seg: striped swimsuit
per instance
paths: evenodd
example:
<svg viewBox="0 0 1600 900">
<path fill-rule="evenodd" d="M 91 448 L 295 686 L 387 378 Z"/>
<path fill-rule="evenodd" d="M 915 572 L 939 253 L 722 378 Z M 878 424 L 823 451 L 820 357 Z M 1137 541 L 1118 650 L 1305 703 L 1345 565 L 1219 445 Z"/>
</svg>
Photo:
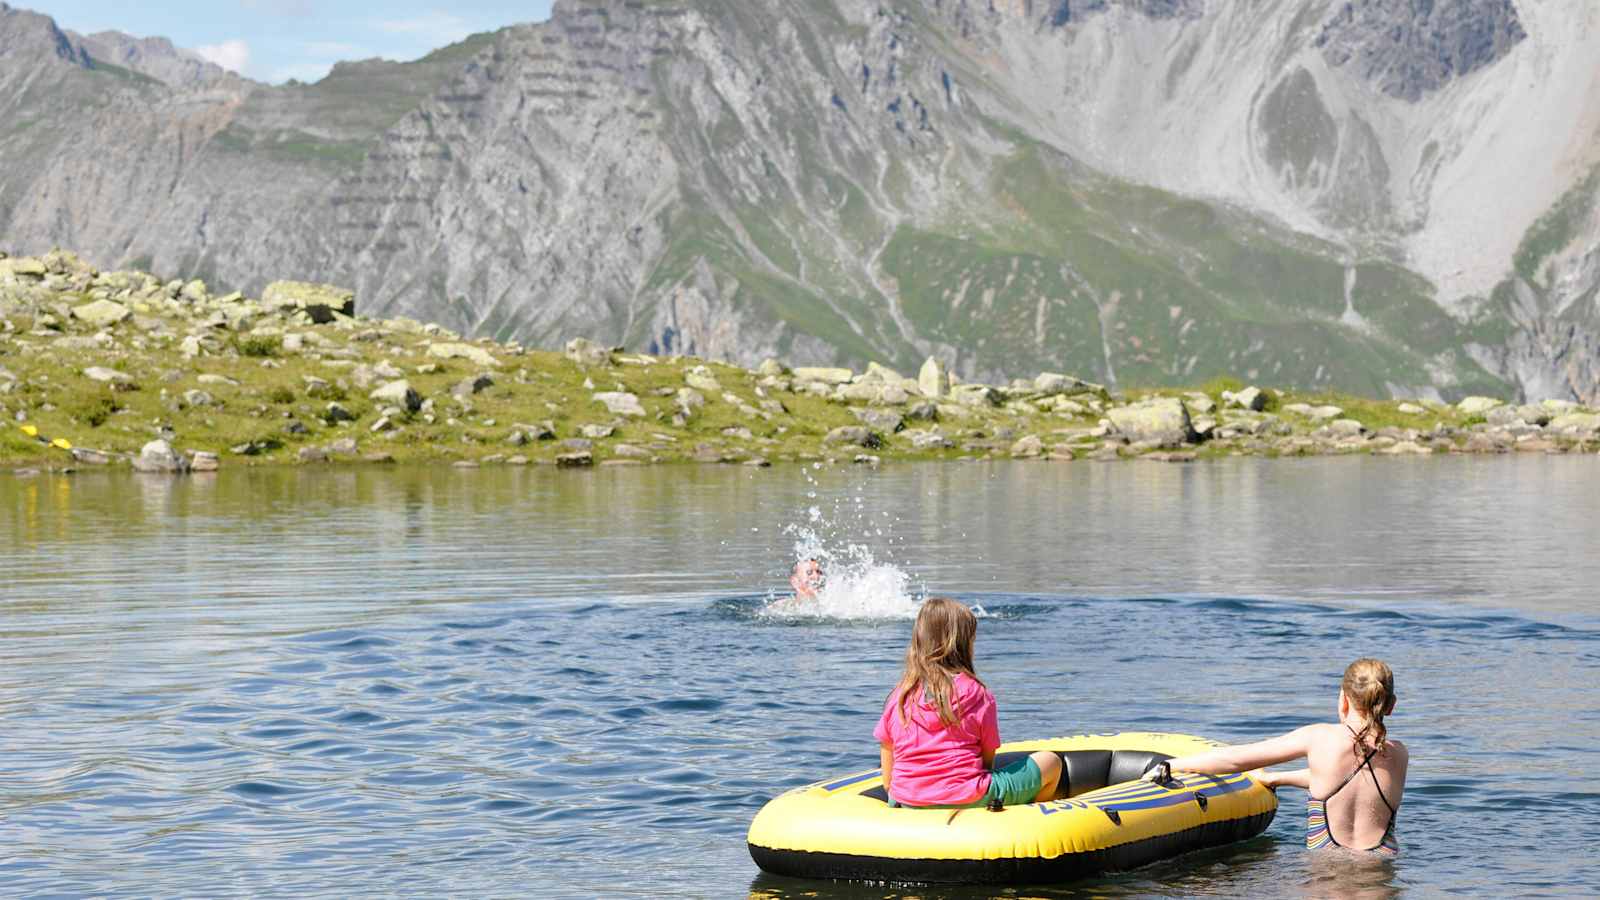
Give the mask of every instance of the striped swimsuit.
<svg viewBox="0 0 1600 900">
<path fill-rule="evenodd" d="M 1368 771 L 1383 803 L 1390 809 L 1390 815 L 1385 833 L 1378 845 L 1364 851 L 1386 856 L 1396 856 L 1399 852 L 1399 846 L 1395 831 L 1396 810 L 1384 794 L 1370 765 L 1370 761 L 1377 752 L 1376 748 L 1368 753 L 1358 766 L 1346 777 L 1336 789 L 1323 799 L 1307 799 L 1307 848 L 1311 850 L 1342 846 L 1333 837 L 1327 821 L 1326 802 L 1346 786 L 1364 769 Z"/>
</svg>

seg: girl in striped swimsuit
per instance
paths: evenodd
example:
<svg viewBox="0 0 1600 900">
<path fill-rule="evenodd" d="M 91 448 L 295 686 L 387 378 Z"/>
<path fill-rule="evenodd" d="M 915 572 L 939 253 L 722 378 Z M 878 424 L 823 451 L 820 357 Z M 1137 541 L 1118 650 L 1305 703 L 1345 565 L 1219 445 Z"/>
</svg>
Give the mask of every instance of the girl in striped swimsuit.
<svg viewBox="0 0 1600 900">
<path fill-rule="evenodd" d="M 1388 739 L 1384 719 L 1395 706 L 1393 674 L 1388 665 L 1374 659 L 1359 659 L 1346 668 L 1339 697 L 1339 723 L 1308 725 L 1283 736 L 1252 744 L 1226 747 L 1171 760 L 1147 772 L 1146 779 L 1164 779 L 1163 770 L 1213 774 L 1242 772 L 1305 757 L 1309 767 L 1294 772 L 1260 772 L 1257 780 L 1273 790 L 1286 785 L 1308 790 L 1307 847 L 1314 850 L 1338 847 L 1393 857 L 1400 851 L 1394 824 L 1402 800 L 1409 759 L 1408 749 L 1399 741 Z"/>
</svg>

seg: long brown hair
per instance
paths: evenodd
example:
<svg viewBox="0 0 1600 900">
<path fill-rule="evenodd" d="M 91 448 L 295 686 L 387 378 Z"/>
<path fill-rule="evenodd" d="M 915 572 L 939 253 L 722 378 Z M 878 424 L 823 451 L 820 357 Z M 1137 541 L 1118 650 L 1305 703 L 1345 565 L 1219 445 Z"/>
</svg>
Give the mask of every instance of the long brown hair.
<svg viewBox="0 0 1600 900">
<path fill-rule="evenodd" d="M 927 600 L 919 612 L 906 653 L 904 674 L 895 689 L 901 722 L 906 721 L 906 704 L 914 697 L 925 697 L 937 707 L 941 721 L 948 726 L 957 723 L 958 715 L 951 702 L 954 675 L 963 673 L 978 681 L 972 660 L 977 623 L 976 617 L 968 607 L 949 598 L 935 597 Z"/>
<path fill-rule="evenodd" d="M 1349 665 L 1343 675 L 1342 690 L 1352 707 L 1366 719 L 1366 724 L 1354 735 L 1356 754 L 1362 757 L 1369 748 L 1383 753 L 1387 734 L 1383 716 L 1392 711 L 1395 702 L 1394 677 L 1391 668 L 1379 659 L 1361 658 Z"/>
</svg>

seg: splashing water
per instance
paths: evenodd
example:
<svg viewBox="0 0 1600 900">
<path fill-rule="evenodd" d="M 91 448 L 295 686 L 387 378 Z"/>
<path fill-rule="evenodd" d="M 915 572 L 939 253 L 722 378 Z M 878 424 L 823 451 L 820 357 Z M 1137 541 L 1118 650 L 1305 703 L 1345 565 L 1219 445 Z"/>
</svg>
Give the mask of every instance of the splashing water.
<svg viewBox="0 0 1600 900">
<path fill-rule="evenodd" d="M 766 617 L 789 620 L 805 619 L 870 620 L 914 618 L 926 593 L 925 586 L 913 586 L 910 574 L 891 561 L 880 561 L 869 543 L 843 536 L 875 538 L 891 552 L 897 540 L 887 510 L 874 516 L 860 494 L 833 497 L 828 513 L 815 503 L 806 509 L 803 522 L 785 525 L 783 533 L 793 538 L 794 561 L 818 560 L 825 578 L 814 599 L 800 599 L 787 592 L 775 594 L 761 613 Z M 817 483 L 807 471 L 808 499 L 818 498 Z"/>
</svg>

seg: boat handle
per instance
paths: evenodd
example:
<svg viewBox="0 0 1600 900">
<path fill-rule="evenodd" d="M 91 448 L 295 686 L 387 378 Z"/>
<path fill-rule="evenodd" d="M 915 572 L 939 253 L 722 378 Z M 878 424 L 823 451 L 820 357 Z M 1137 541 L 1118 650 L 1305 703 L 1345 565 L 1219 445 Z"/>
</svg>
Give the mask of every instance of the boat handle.
<svg viewBox="0 0 1600 900">
<path fill-rule="evenodd" d="M 1171 790 L 1182 786 L 1181 781 L 1173 776 L 1172 770 L 1168 761 L 1159 761 L 1150 766 L 1143 775 L 1141 779 L 1152 783 L 1164 789 Z"/>
<path fill-rule="evenodd" d="M 1102 810 L 1114 825 L 1120 826 L 1122 823 L 1120 815 L 1116 809 L 1102 808 Z"/>
<path fill-rule="evenodd" d="M 1202 811 L 1206 811 L 1208 807 L 1208 797 L 1203 793 L 1197 791 L 1192 795 Z"/>
</svg>

